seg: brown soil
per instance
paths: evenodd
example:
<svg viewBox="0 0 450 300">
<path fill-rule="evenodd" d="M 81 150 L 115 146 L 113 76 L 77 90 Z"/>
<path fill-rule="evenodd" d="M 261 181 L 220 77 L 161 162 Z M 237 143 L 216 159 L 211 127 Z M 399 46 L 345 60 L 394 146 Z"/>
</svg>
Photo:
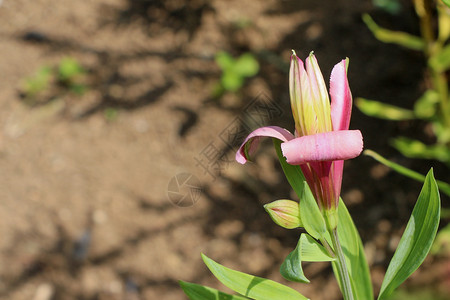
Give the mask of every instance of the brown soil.
<svg viewBox="0 0 450 300">
<path fill-rule="evenodd" d="M 286 283 L 313 299 L 341 299 L 328 264 L 307 264 L 304 269 L 312 284 L 287 283 L 277 272 L 282 260 L 295 246 L 300 231 L 282 229 L 273 224 L 261 206 L 275 199 L 293 197 L 269 144 L 263 144 L 255 163 L 242 166 L 233 161 L 237 128 L 242 134 L 259 124 L 254 119 L 255 103 L 275 103 L 276 113 L 264 116 L 263 123 L 293 128 L 289 109 L 287 64 L 292 47 L 303 58 L 313 49 L 327 78 L 333 65 L 346 56 L 351 58 L 349 74 L 353 95 L 390 101 L 408 108 L 424 89 L 423 76 L 424 62 L 419 54 L 376 42 L 361 20 L 361 13 L 371 12 L 381 24 L 417 33 L 415 16 L 408 5 L 399 17 L 375 11 L 368 0 L 308 1 L 193 1 L 99 0 L 95 1 L 3 0 L 0 4 L 0 178 L 0 299 L 186 299 L 178 285 L 178 280 L 200 283 L 225 290 L 212 276 L 200 259 L 201 252 L 229 267 Z M 365 156 L 347 162 L 343 185 L 343 196 L 360 230 L 372 268 L 375 291 L 380 287 L 382 276 L 420 189 L 420 185 L 393 173 Z M 403 158 L 388 145 L 389 138 L 399 134 L 419 135 L 425 138 L 424 124 L 385 122 L 368 118 L 355 109 L 351 127 L 362 129 L 366 146 L 424 173 L 432 164 L 441 180 L 450 181 L 445 166 L 429 161 L 412 162 Z M 50 88 L 30 105 L 21 95 L 24 80 L 45 65 L 54 66 L 66 56 L 75 57 L 88 71 L 85 81 L 89 88 L 82 97 L 59 87 Z M 260 63 L 260 72 L 237 93 L 229 93 L 218 99 L 212 98 L 212 91 L 221 74 L 213 57 L 220 50 L 236 55 L 252 51 Z M 407 285 L 448 287 L 448 262 L 431 257 Z M 185 173 L 193 176 L 190 183 L 204 190 L 184 199 L 176 198 L 174 176 Z M 215 148 L 226 154 L 221 160 L 211 158 Z M 189 193 L 184 186 L 180 194 Z"/>
</svg>

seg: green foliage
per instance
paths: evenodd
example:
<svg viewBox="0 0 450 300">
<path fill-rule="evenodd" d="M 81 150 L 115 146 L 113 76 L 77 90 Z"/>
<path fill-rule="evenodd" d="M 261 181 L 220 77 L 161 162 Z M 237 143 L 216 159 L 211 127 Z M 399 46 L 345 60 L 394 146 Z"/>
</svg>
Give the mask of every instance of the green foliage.
<svg viewBox="0 0 450 300">
<path fill-rule="evenodd" d="M 304 181 L 303 184 L 304 186 L 302 195 L 300 199 L 300 215 L 303 225 L 305 229 L 310 235 L 316 239 L 324 239 L 327 232 L 327 227 L 324 218 L 312 193 L 306 181 Z"/>
<path fill-rule="evenodd" d="M 53 75 L 51 68 L 47 66 L 43 66 L 31 77 L 25 79 L 23 90 L 24 94 L 28 97 L 34 97 L 39 93 L 47 89 L 50 84 Z"/>
<path fill-rule="evenodd" d="M 244 296 L 257 300 L 297 300 L 308 299 L 293 289 L 276 282 L 230 269 L 221 265 L 202 254 L 203 261 L 218 280 L 223 284 L 234 291 Z"/>
<path fill-rule="evenodd" d="M 244 300 L 248 298 L 237 295 L 231 295 L 212 288 L 196 284 L 180 281 L 179 283 L 183 290 L 190 300 Z"/>
<path fill-rule="evenodd" d="M 428 62 L 431 68 L 438 72 L 442 72 L 446 71 L 450 69 L 450 45 L 447 45 L 438 53 L 430 58 Z"/>
<path fill-rule="evenodd" d="M 413 1 L 419 20 L 422 37 L 414 36 L 404 32 L 393 31 L 379 27 L 368 14 L 363 14 L 363 20 L 367 26 L 378 40 L 387 43 L 393 43 L 410 49 L 422 51 L 428 62 L 427 74 L 431 87 L 415 102 L 413 111 L 374 101 L 361 98 L 356 100 L 356 104 L 362 112 L 370 116 L 392 120 L 400 120 L 423 119 L 432 123 L 432 127 L 437 139 L 436 145 L 426 145 L 422 142 L 401 137 L 394 140 L 393 144 L 404 156 L 415 158 L 435 159 L 443 162 L 450 166 L 450 105 L 448 79 L 446 73 L 450 68 L 450 45 L 448 41 L 450 34 L 450 9 L 443 4 L 448 4 L 448 0 L 440 1 L 433 2 L 433 5 L 424 5 L 422 1 Z M 436 38 L 434 32 L 439 33 Z M 437 23 L 438 29 L 434 28 Z"/>
<path fill-rule="evenodd" d="M 104 116 L 106 120 L 111 121 L 115 121 L 117 119 L 118 115 L 119 114 L 117 109 L 111 107 L 104 109 Z"/>
<path fill-rule="evenodd" d="M 349 267 L 350 278 L 355 297 L 355 299 L 373 299 L 373 293 L 369 269 L 366 258 L 365 259 L 364 247 L 355 225 L 342 199 L 340 199 L 338 209 L 338 215 L 339 223 L 337 227 L 338 234 L 347 264 Z M 336 263 L 336 262 L 333 262 L 333 269 L 337 276 Z"/>
<path fill-rule="evenodd" d="M 85 92 L 87 88 L 84 82 L 85 81 L 86 73 L 85 69 L 80 65 L 78 61 L 70 57 L 66 57 L 61 60 L 57 66 L 53 67 L 44 66 L 39 69 L 36 74 L 28 78 L 26 78 L 23 87 L 23 94 L 29 103 L 34 103 L 37 98 L 51 89 L 56 91 L 58 89 L 62 90 L 58 93 L 63 93 L 67 91 L 72 92 L 76 94 L 81 95 Z"/>
<path fill-rule="evenodd" d="M 450 7 L 450 0 L 442 0 L 443 3 L 448 7 Z"/>
<path fill-rule="evenodd" d="M 364 22 L 369 29 L 378 40 L 385 43 L 393 43 L 414 50 L 419 50 L 421 51 L 425 49 L 425 43 L 423 39 L 419 37 L 406 33 L 407 32 L 394 31 L 383 28 L 377 25 L 373 19 L 367 13 L 362 16 Z"/>
<path fill-rule="evenodd" d="M 322 245 L 321 245 L 308 234 L 303 233 L 300 238 L 296 247 L 286 258 L 282 264 L 280 268 L 280 272 L 282 276 L 286 279 L 291 281 L 298 282 L 308 283 L 310 282 L 305 276 L 303 272 L 301 264 L 303 261 L 310 262 L 328 261 L 332 261 L 335 259 L 330 256 Z"/>
<path fill-rule="evenodd" d="M 408 120 L 414 118 L 414 112 L 406 109 L 401 108 L 388 104 L 373 100 L 369 100 L 364 98 L 357 98 L 356 103 L 357 107 L 364 113 L 369 116 L 390 120 L 396 120 L 394 121 L 403 120 Z"/>
<path fill-rule="evenodd" d="M 374 6 L 384 10 L 389 13 L 394 15 L 398 14 L 401 10 L 401 4 L 399 0 L 374 0 L 372 1 L 374 5 Z"/>
<path fill-rule="evenodd" d="M 366 150 L 362 153 L 373 158 L 379 162 L 387 166 L 400 174 L 404 175 L 417 181 L 424 182 L 425 180 L 425 176 L 421 174 L 391 161 L 387 159 L 375 152 L 371 150 Z M 450 185 L 445 182 L 437 180 L 437 184 L 440 190 L 450 197 Z"/>
<path fill-rule="evenodd" d="M 440 198 L 438 188 L 431 169 L 427 175 L 423 187 L 408 223 L 397 248 L 387 270 L 378 299 L 385 299 L 419 267 L 424 260 L 430 250 L 438 228 L 440 216 Z"/>
<path fill-rule="evenodd" d="M 446 145 L 438 144 L 431 145 L 427 145 L 417 140 L 411 139 L 404 137 L 398 137 L 392 140 L 392 144 L 395 148 L 405 156 L 412 158 L 416 158 L 433 159 L 441 161 L 445 163 L 450 163 L 450 151 Z"/>
<path fill-rule="evenodd" d="M 436 112 L 437 106 L 439 102 L 439 94 L 434 90 L 429 89 L 415 102 L 414 109 L 414 113 L 417 118 L 424 119 L 430 119 L 436 116 Z"/>
<path fill-rule="evenodd" d="M 259 64 L 254 55 L 250 53 L 246 53 L 237 58 L 233 58 L 229 53 L 225 52 L 220 52 L 215 55 L 215 60 L 222 72 L 220 81 L 220 85 L 217 89 L 216 94 L 224 91 L 231 92 L 235 92 L 239 90 L 243 85 L 246 78 L 253 77 L 258 73 L 259 69 Z"/>
<path fill-rule="evenodd" d="M 85 72 L 84 68 L 80 65 L 78 61 L 73 58 L 69 57 L 66 57 L 61 60 L 58 67 L 58 71 L 59 79 L 63 82 L 73 83 L 76 79 L 79 76 L 84 74 Z"/>
</svg>

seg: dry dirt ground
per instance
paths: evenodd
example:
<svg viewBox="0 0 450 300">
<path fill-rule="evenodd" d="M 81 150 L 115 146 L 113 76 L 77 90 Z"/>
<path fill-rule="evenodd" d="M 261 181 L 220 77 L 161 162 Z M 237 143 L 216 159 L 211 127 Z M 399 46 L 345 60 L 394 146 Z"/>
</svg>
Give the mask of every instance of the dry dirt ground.
<svg viewBox="0 0 450 300">
<path fill-rule="evenodd" d="M 242 1 L 196 0 L 192 1 L 98 0 L 94 1 L 2 0 L 0 8 L 0 299 L 186 299 L 178 285 L 178 279 L 225 289 L 213 278 L 201 261 L 201 252 L 230 267 L 285 283 L 277 271 L 282 260 L 294 247 L 300 232 L 284 230 L 272 224 L 261 205 L 276 199 L 294 197 L 283 177 L 270 144 L 264 144 L 253 164 L 242 166 L 232 161 L 236 142 L 251 129 L 260 124 L 274 124 L 292 129 L 288 97 L 287 64 L 292 47 L 304 58 L 313 49 L 327 78 L 333 65 L 346 56 L 350 57 L 349 77 L 353 95 L 386 100 L 408 108 L 424 89 L 422 77 L 424 63 L 420 55 L 377 42 L 361 22 L 361 13 L 372 12 L 381 24 L 417 33 L 415 16 L 406 2 L 402 15 L 396 17 L 374 10 L 370 1 L 350 0 L 324 1 Z M 343 186 L 343 196 L 361 232 L 371 266 L 375 290 L 379 289 L 382 275 L 420 189 L 420 185 L 393 173 L 365 156 L 347 162 Z M 43 66 L 55 66 L 66 56 L 74 57 L 88 72 L 85 79 L 88 88 L 82 97 L 53 88 L 31 106 L 21 96 L 24 80 Z M 389 138 L 400 133 L 424 136 L 423 124 L 384 122 L 367 118 L 355 109 L 351 127 L 362 129 L 366 146 L 424 173 L 432 165 L 442 180 L 450 180 L 445 167 L 433 162 L 412 162 L 402 158 L 388 146 Z M 239 91 L 216 99 L 210 95 L 221 74 L 213 57 L 220 50 L 236 55 L 252 51 L 261 65 L 260 72 Z M 328 264 L 308 264 L 304 269 L 312 284 L 289 284 L 313 299 L 341 299 Z M 444 288 L 450 284 L 449 261 L 431 257 L 406 286 Z"/>
</svg>

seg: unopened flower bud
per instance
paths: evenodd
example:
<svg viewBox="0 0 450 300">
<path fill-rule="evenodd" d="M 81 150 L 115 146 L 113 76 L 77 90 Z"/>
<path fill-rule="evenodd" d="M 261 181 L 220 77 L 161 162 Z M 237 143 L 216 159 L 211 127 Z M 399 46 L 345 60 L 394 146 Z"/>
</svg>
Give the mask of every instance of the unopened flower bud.
<svg viewBox="0 0 450 300">
<path fill-rule="evenodd" d="M 298 202 L 290 200 L 277 200 L 268 204 L 264 205 L 265 210 L 267 211 L 274 222 L 278 225 L 285 228 L 290 229 L 302 227 L 300 216 L 299 206 Z"/>
</svg>

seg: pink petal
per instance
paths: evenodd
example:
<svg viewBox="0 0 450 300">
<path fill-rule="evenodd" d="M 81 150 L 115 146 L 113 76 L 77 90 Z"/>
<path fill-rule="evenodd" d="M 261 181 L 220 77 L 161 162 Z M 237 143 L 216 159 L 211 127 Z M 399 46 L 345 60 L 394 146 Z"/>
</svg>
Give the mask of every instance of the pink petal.
<svg viewBox="0 0 450 300">
<path fill-rule="evenodd" d="M 330 79 L 331 112 L 331 117 L 334 131 L 343 130 L 347 130 L 349 127 L 352 105 L 352 97 L 348 82 L 346 71 L 346 63 L 344 59 L 341 62 L 335 65 L 332 71 Z"/>
<path fill-rule="evenodd" d="M 336 203 L 334 204 L 336 208 L 337 207 L 341 190 L 344 161 L 342 160 L 337 160 L 339 161 L 334 161 L 333 169 L 333 173 L 332 177 L 334 190 Z"/>
<path fill-rule="evenodd" d="M 362 133 L 358 130 L 346 130 L 342 131 L 335 131 L 316 134 L 315 135 L 303 136 L 281 144 L 281 149 L 289 164 L 296 165 L 312 162 L 325 161 L 344 160 L 353 158 L 357 156 L 361 153 L 363 146 Z"/>
<path fill-rule="evenodd" d="M 278 139 L 284 142 L 294 139 L 294 136 L 287 130 L 283 128 L 275 126 L 268 126 L 266 127 L 262 127 L 255 130 L 249 134 L 243 143 L 240 147 L 236 154 L 236 161 L 242 164 L 245 164 L 249 158 L 251 154 L 255 152 L 258 145 L 261 137 L 270 137 Z"/>
</svg>

